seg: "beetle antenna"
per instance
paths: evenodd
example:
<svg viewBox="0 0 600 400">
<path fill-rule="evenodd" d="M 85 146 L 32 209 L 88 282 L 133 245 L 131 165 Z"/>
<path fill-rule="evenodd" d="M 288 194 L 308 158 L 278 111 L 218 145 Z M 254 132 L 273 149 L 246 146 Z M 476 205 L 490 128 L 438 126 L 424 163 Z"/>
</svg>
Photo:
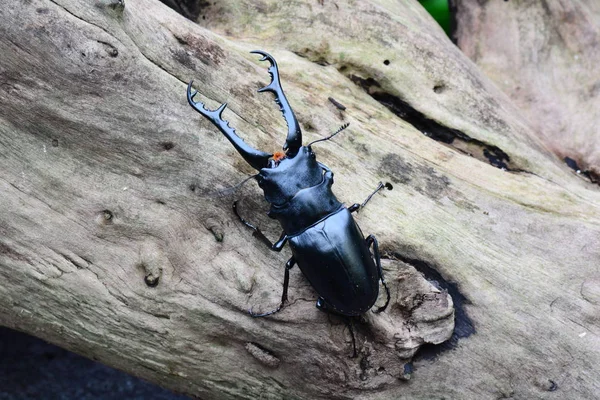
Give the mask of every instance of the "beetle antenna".
<svg viewBox="0 0 600 400">
<path fill-rule="evenodd" d="M 316 140 L 308 144 L 307 147 L 311 146 L 313 144 L 321 141 L 325 141 L 329 140 L 345 129 L 350 125 L 349 123 L 345 123 L 335 132 L 329 136 L 328 137 Z"/>
<path fill-rule="evenodd" d="M 256 178 L 259 174 L 255 174 L 248 177 L 242 181 L 235 185 L 224 189 L 223 190 L 217 191 L 211 193 L 212 196 L 220 196 L 218 197 L 226 196 L 235 192 L 236 191 L 246 183 L 252 179 Z"/>
</svg>

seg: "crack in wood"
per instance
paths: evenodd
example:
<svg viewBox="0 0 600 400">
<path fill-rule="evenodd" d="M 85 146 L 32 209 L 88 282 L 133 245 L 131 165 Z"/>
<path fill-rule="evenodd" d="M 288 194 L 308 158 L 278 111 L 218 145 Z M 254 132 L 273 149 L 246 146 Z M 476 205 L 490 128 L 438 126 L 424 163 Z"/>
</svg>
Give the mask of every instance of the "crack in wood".
<svg viewBox="0 0 600 400">
<path fill-rule="evenodd" d="M 60 4 L 54 0 L 47 0 L 49 1 L 66 12 L 66 13 L 79 20 L 85 23 L 93 26 L 101 30 L 109 36 L 118 42 L 122 45 L 123 45 L 114 35 L 105 28 L 94 23 L 86 20 L 83 18 L 75 14 L 64 6 Z M 102 44 L 103 42 L 98 41 Z"/>
<path fill-rule="evenodd" d="M 346 70 L 340 67 L 340 72 L 397 116 L 410 124 L 429 138 L 447 145 L 458 151 L 503 170 L 517 172 L 522 172 L 511 161 L 509 155 L 498 147 L 473 138 L 456 129 L 447 127 L 425 115 L 397 96 L 382 90 L 379 82 L 372 78 L 363 78 L 355 74 L 344 72 Z"/>
</svg>

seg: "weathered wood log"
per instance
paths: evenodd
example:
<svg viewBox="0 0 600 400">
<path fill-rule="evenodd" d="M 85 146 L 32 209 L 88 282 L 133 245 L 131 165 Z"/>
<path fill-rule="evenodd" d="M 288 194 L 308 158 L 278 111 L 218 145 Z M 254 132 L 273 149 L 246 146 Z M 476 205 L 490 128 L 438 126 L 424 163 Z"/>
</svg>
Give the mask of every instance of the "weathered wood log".
<svg viewBox="0 0 600 400">
<path fill-rule="evenodd" d="M 600 116 L 600 76 L 597 71 L 600 60 L 600 3 L 594 0 L 519 2 L 481 2 L 469 0 L 458 0 L 458 22 L 457 39 L 459 47 L 509 96 L 527 118 L 535 132 L 546 145 L 561 158 L 568 157 L 576 161 L 581 170 L 589 173 L 589 178 L 596 182 L 600 181 L 600 136 L 598 132 L 598 123 Z"/>
<path fill-rule="evenodd" d="M 34 0 L 2 6 L 0 33 L 0 210 L 0 324 L 30 333 L 87 356 L 198 398 L 458 398 L 541 397 L 557 387 L 568 398 L 591 398 L 599 388 L 600 349 L 598 342 L 600 196 L 596 187 L 581 180 L 541 144 L 517 108 L 458 51 L 416 2 L 262 2 L 224 1 L 206 8 L 203 28 L 152 0 L 80 2 L 73 0 Z M 269 81 L 265 67 L 247 52 L 258 47 L 271 52 L 278 60 L 286 92 L 309 141 L 324 136 L 346 121 L 352 128 L 317 149 L 319 158 L 336 172 L 335 194 L 348 204 L 363 199 L 380 179 L 393 182 L 394 189 L 376 197 L 357 218 L 364 232 L 375 233 L 386 256 L 385 268 L 394 298 L 388 313 L 366 316 L 356 327 L 360 357 L 352 360 L 348 333 L 343 322 L 314 309 L 315 293 L 299 273 L 293 274 L 289 305 L 273 318 L 251 319 L 246 309 L 277 304 L 287 252 L 275 255 L 255 240 L 230 212 L 234 198 L 239 199 L 244 214 L 259 222 L 270 237 L 278 235 L 278 227 L 258 212 L 265 207 L 255 186 L 226 191 L 252 172 L 221 135 L 186 104 L 184 87 L 191 78 L 209 106 L 228 101 L 227 119 L 255 146 L 271 152 L 283 144 L 286 128 L 277 108 L 255 90 Z M 415 361 L 416 372 L 411 375 L 409 360 L 423 343 L 440 343 L 451 335 L 456 315 L 452 350 Z"/>
</svg>

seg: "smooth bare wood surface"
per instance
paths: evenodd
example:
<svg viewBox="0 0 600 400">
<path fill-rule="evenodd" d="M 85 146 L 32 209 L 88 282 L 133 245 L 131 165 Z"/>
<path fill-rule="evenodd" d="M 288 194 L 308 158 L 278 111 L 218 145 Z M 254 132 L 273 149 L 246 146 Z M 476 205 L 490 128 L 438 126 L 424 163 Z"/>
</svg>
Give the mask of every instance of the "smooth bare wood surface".
<svg viewBox="0 0 600 400">
<path fill-rule="evenodd" d="M 8 5 L 5 0 L 0 12 L 0 254 L 0 323 L 29 333 L 183 393 L 205 399 L 268 399 L 527 398 L 592 398 L 598 390 L 600 275 L 600 217 L 598 188 L 578 178 L 541 143 L 520 112 L 446 37 L 416 2 L 262 2 L 224 1 L 205 9 L 202 27 L 153 0 L 104 1 L 34 0 Z M 231 202 L 239 198 L 242 215 L 260 223 L 269 237 L 276 238 L 280 229 L 265 217 L 259 190 L 251 183 L 236 192 L 227 189 L 253 173 L 217 130 L 187 105 L 184 88 L 191 78 L 210 108 L 226 101 L 230 105 L 224 116 L 249 143 L 266 151 L 278 151 L 285 138 L 285 124 L 270 96 L 255 93 L 270 80 L 265 66 L 247 51 L 259 48 L 272 53 L 279 62 L 283 86 L 308 140 L 324 137 L 347 121 L 352 125 L 332 141 L 314 146 L 319 158 L 337 174 L 333 192 L 348 205 L 363 200 L 380 180 L 392 182 L 395 189 L 378 194 L 356 218 L 364 233 L 376 235 L 386 259 L 384 265 L 393 300 L 386 314 L 367 314 L 357 328 L 359 359 L 351 359 L 350 336 L 343 321 L 315 310 L 316 295 L 298 271 L 292 271 L 289 306 L 272 318 L 252 319 L 246 310 L 276 307 L 289 249 L 278 255 L 263 247 L 231 213 Z M 418 359 L 410 379 L 404 367 L 422 343 L 438 343 L 450 337 L 458 310 L 474 324 L 475 332 L 433 359 Z M 414 268 L 437 270 L 440 280 L 456 284 L 461 305 Z M 424 127 L 456 136 L 452 143 L 440 143 L 418 129 Z M 490 151 L 507 155 L 505 170 L 494 166 Z M 342 112 L 329 98 L 347 107 Z"/>
</svg>

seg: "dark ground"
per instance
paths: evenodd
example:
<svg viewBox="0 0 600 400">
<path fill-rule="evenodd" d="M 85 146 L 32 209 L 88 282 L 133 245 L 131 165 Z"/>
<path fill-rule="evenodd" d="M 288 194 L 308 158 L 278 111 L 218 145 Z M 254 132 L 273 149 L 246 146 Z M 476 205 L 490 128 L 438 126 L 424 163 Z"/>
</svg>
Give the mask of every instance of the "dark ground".
<svg viewBox="0 0 600 400">
<path fill-rule="evenodd" d="M 190 400 L 188 397 L 176 394 L 126 374 L 52 345 L 31 336 L 6 328 L 0 327 L 0 400 L 146 400 Z"/>
</svg>

